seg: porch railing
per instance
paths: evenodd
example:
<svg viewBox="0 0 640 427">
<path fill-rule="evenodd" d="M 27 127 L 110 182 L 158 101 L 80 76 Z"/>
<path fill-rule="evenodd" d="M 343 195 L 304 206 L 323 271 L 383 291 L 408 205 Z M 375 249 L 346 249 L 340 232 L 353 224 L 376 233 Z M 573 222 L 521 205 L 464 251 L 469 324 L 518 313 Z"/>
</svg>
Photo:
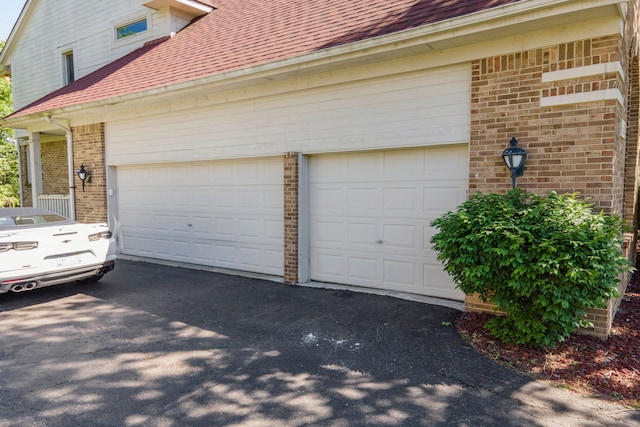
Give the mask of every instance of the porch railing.
<svg viewBox="0 0 640 427">
<path fill-rule="evenodd" d="M 38 196 L 38 207 L 49 210 L 67 218 L 70 218 L 70 195 L 53 195 L 43 194 Z"/>
</svg>

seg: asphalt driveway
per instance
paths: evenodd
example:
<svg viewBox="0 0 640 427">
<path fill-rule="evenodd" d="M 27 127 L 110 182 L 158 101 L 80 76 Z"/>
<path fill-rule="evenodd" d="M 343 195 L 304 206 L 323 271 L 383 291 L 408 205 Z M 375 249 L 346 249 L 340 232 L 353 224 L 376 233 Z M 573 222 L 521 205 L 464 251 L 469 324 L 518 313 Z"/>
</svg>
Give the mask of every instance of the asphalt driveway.
<svg viewBox="0 0 640 427">
<path fill-rule="evenodd" d="M 71 284 L 18 294 L 0 295 L 0 426 L 411 426 L 434 425 L 461 426 L 507 425 L 524 426 L 547 425 L 640 425 L 640 413 L 546 386 L 481 356 L 459 338 L 452 323 L 458 312 L 453 309 L 375 295 L 287 286 L 263 280 L 129 261 L 119 261 L 115 271 L 96 284 Z"/>
</svg>

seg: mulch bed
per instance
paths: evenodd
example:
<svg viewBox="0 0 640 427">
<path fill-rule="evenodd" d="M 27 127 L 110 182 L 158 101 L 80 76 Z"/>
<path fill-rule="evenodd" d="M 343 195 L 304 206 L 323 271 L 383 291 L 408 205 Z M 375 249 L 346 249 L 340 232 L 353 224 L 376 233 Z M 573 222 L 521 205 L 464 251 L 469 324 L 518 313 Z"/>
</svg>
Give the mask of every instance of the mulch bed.
<svg viewBox="0 0 640 427">
<path fill-rule="evenodd" d="M 464 313 L 456 320 L 456 326 L 461 336 L 469 342 L 482 354 L 512 367 L 537 379 L 546 381 L 555 386 L 568 389 L 583 394 L 613 401 L 632 408 L 640 409 L 640 272 L 635 272 L 624 296 L 614 321 L 610 338 L 606 341 L 590 336 L 574 334 L 554 348 L 533 348 L 506 344 L 493 337 L 482 325 L 493 315 L 486 313 Z"/>
</svg>

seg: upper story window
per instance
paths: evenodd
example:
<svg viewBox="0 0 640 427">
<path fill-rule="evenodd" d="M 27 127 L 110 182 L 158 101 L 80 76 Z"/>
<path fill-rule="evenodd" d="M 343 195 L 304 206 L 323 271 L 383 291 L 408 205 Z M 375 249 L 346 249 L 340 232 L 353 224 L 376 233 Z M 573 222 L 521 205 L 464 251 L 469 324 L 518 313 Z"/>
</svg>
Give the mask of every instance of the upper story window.
<svg viewBox="0 0 640 427">
<path fill-rule="evenodd" d="M 142 32 L 147 31 L 147 17 L 116 27 L 116 39 L 119 40 Z"/>
<path fill-rule="evenodd" d="M 74 62 L 73 51 L 68 51 L 63 53 L 63 74 L 64 84 L 67 85 L 75 81 L 75 69 Z"/>
</svg>

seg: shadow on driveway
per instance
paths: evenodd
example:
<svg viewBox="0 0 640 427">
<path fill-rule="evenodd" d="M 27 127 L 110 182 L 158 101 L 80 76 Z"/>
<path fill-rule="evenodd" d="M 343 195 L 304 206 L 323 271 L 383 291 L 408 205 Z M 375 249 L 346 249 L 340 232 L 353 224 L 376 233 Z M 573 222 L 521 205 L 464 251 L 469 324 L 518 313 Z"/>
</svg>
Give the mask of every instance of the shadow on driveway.
<svg viewBox="0 0 640 427">
<path fill-rule="evenodd" d="M 640 413 L 547 386 L 482 357 L 459 338 L 453 325 L 457 310 L 375 295 L 289 286 L 255 279 L 137 262 L 119 261 L 116 269 L 97 284 L 70 284 L 19 294 L 0 294 L 0 426 L 29 425 L 66 426 L 255 426 L 460 425 L 640 425 Z"/>
</svg>

